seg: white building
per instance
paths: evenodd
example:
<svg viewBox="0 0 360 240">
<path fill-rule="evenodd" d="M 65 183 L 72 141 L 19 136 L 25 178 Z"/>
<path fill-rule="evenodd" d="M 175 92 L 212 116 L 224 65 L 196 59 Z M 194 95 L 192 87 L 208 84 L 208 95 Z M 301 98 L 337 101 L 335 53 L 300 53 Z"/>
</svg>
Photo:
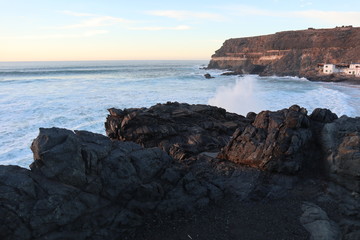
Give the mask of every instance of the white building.
<svg viewBox="0 0 360 240">
<path fill-rule="evenodd" d="M 318 67 L 323 70 L 321 71 L 325 74 L 330 74 L 339 73 L 348 75 L 352 75 L 358 77 L 360 77 L 360 63 L 352 64 L 326 64 L 320 63 L 322 64 L 318 64 Z"/>
<path fill-rule="evenodd" d="M 339 70 L 336 66 L 335 64 L 324 64 L 323 71 L 323 73 L 328 74 L 338 73 L 339 71 Z"/>
<path fill-rule="evenodd" d="M 360 76 L 360 64 L 350 64 L 349 68 L 347 69 L 346 69 L 345 73 L 349 75 L 351 75 Z"/>
</svg>

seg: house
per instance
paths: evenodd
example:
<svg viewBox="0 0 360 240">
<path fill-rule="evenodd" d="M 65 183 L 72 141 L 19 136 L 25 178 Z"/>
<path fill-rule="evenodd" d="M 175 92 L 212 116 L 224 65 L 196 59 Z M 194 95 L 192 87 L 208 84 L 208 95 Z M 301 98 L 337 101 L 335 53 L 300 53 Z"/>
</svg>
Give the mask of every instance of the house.
<svg viewBox="0 0 360 240">
<path fill-rule="evenodd" d="M 354 64 L 350 64 L 349 68 L 345 71 L 346 74 L 351 75 L 360 76 L 360 64 L 358 63 Z"/>
<path fill-rule="evenodd" d="M 319 69 L 322 73 L 327 74 L 333 74 L 338 73 L 360 77 L 360 63 L 352 64 L 329 64 L 319 63 L 318 66 Z"/>
<path fill-rule="evenodd" d="M 340 72 L 338 68 L 337 68 L 335 64 L 324 64 L 323 67 L 323 73 L 327 74 L 331 74 Z"/>
</svg>

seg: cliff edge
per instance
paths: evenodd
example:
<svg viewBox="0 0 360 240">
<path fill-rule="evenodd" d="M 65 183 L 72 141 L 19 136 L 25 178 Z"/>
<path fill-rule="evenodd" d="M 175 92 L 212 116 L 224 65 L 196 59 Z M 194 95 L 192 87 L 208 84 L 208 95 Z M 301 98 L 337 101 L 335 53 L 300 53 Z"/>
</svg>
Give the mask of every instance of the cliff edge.
<svg viewBox="0 0 360 240">
<path fill-rule="evenodd" d="M 316 29 L 310 28 L 306 30 L 277 32 L 275 34 L 251 37 L 229 39 L 224 42 L 222 47 L 215 52 L 207 68 L 230 69 L 240 73 L 249 74 L 288 76 L 297 76 L 312 77 L 319 74 L 318 63 L 341 64 L 347 64 L 360 62 L 360 28 L 349 26 L 347 27 L 338 27 L 331 29 Z"/>
</svg>

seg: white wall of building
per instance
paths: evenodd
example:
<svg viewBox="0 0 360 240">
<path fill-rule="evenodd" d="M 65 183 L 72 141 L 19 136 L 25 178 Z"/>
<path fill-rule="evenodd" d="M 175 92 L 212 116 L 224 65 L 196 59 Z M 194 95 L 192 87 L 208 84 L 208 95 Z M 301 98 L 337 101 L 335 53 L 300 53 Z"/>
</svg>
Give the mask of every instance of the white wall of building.
<svg viewBox="0 0 360 240">
<path fill-rule="evenodd" d="M 345 68 L 342 66 L 337 67 L 335 64 L 324 64 L 323 67 L 323 72 L 324 74 L 343 73 L 349 75 L 353 75 L 359 77 L 360 77 L 360 63 L 355 63 L 357 64 L 350 64 L 348 68 Z"/>
<path fill-rule="evenodd" d="M 360 76 L 360 64 L 350 64 L 349 68 L 345 71 L 346 74 L 351 75 Z"/>
<path fill-rule="evenodd" d="M 324 64 L 323 73 L 328 74 L 337 73 L 338 71 L 338 70 L 334 64 Z"/>
</svg>

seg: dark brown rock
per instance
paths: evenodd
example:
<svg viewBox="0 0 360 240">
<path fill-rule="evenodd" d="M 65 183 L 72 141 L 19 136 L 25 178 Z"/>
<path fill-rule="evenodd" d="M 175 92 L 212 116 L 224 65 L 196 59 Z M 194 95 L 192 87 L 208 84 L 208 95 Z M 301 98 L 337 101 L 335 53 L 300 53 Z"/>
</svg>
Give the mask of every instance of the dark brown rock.
<svg viewBox="0 0 360 240">
<path fill-rule="evenodd" d="M 228 39 L 224 42 L 221 48 L 216 51 L 207 68 L 212 68 L 229 69 L 247 74 L 273 75 L 284 76 L 303 76 L 308 77 L 313 80 L 338 81 L 346 80 L 348 78 L 340 77 L 331 80 L 327 75 L 323 78 L 318 76 L 318 63 L 331 63 L 335 64 L 344 63 L 360 62 L 360 47 L 358 43 L 360 39 L 360 28 L 348 26 L 330 29 L 311 29 L 296 31 L 290 31 L 278 32 L 274 34 L 253 37 L 237 38 Z"/>
<path fill-rule="evenodd" d="M 242 72 L 234 71 L 227 71 L 229 72 L 225 72 L 220 75 L 225 76 L 229 76 L 238 75 L 242 75 Z"/>
<path fill-rule="evenodd" d="M 123 141 L 133 141 L 145 147 L 159 147 L 166 152 L 177 159 L 185 159 L 203 152 L 208 151 L 218 152 L 220 148 L 226 145 L 230 137 L 236 128 L 244 128 L 251 121 L 237 114 L 227 113 L 224 109 L 205 105 L 194 105 L 175 103 L 168 103 L 166 104 L 158 104 L 149 108 L 116 110 L 110 109 L 110 115 L 108 115 L 105 125 L 107 135 L 111 138 Z M 116 114 L 117 110 L 120 114 Z"/>
<path fill-rule="evenodd" d="M 351 118 L 345 116 L 325 125 L 321 133 L 321 141 L 324 151 L 329 174 L 331 179 L 348 189 L 355 192 L 360 193 L 360 118 Z"/>
<path fill-rule="evenodd" d="M 205 73 L 207 74 L 204 74 L 204 76 L 206 79 L 210 79 L 215 77 L 212 77 L 209 73 Z"/>
<path fill-rule="evenodd" d="M 310 128 L 310 122 L 308 118 L 306 110 L 295 105 L 290 108 L 275 112 L 265 111 L 259 113 L 252 124 L 248 126 L 243 130 L 239 129 L 235 132 L 230 142 L 222 151 L 218 157 L 235 162 L 270 171 L 292 174 L 298 172 L 301 168 L 312 138 L 312 132 Z"/>
<path fill-rule="evenodd" d="M 101 135 L 83 131 L 72 131 L 58 128 L 42 129 L 32 145 L 34 160 L 30 170 L 14 166 L 0 166 L 0 239 L 133 239 L 132 234 L 136 229 L 142 234 L 143 227 L 160 222 L 173 230 L 158 235 L 170 237 L 180 231 L 173 231 L 181 213 L 189 214 L 200 208 L 204 209 L 201 215 L 208 220 L 203 229 L 220 225 L 219 234 L 200 231 L 204 239 L 220 236 L 231 239 L 237 239 L 247 235 L 249 239 L 258 239 L 267 234 L 278 236 L 285 227 L 290 229 L 283 236 L 290 234 L 292 239 L 307 239 L 304 228 L 300 225 L 301 207 L 304 201 L 314 202 L 327 213 L 329 217 L 320 220 L 334 220 L 339 225 L 343 239 L 358 239 L 360 228 L 359 157 L 360 127 L 359 118 L 342 117 L 338 119 L 327 109 L 317 109 L 308 117 L 306 110 L 296 105 L 276 112 L 265 111 L 258 114 L 249 114 L 249 119 L 210 106 L 169 103 L 141 109 L 110 110 L 107 123 L 111 128 L 109 133 L 126 141 L 117 141 Z M 219 134 L 223 138 L 237 127 L 232 139 L 221 154 L 233 161 L 213 157 L 222 145 L 203 144 L 217 142 Z M 227 205 L 226 211 L 236 210 L 232 218 L 219 218 L 209 214 L 209 210 L 216 209 L 228 200 L 235 206 Z M 328 223 L 324 222 L 319 223 L 316 215 L 314 219 L 311 211 L 303 216 L 304 226 L 313 234 L 313 229 Z M 318 174 L 321 164 L 326 165 L 329 181 Z M 176 159 L 154 146 L 163 146 L 169 144 L 167 149 Z M 302 174 L 306 168 L 314 169 L 315 175 Z M 150 146 L 144 148 L 126 138 Z M 255 224 L 261 226 L 250 232 L 249 227 Z M 233 229 L 229 231 L 227 222 L 232 220 Z M 273 229 L 273 221 L 282 228 Z M 254 168 L 245 167 L 237 162 L 248 164 Z M 148 240 L 160 239 L 145 235 Z M 315 208 L 310 207 L 320 213 L 319 217 L 326 216 Z M 334 233 L 330 228 L 323 234 Z M 224 212 L 223 216 L 229 216 L 229 212 Z"/>
<path fill-rule="evenodd" d="M 318 122 L 325 123 L 330 123 L 339 118 L 338 117 L 335 113 L 333 113 L 328 109 L 316 108 L 312 113 L 310 116 L 310 119 Z"/>
<path fill-rule="evenodd" d="M 210 203 L 219 201 L 224 197 L 224 193 L 237 195 L 244 199 L 248 198 L 254 187 L 250 182 L 258 181 L 261 185 L 260 171 L 256 170 L 248 172 L 242 168 L 238 168 L 231 163 L 220 163 L 215 159 L 200 154 L 190 165 L 177 163 L 169 156 L 158 148 L 145 149 L 132 142 L 113 141 L 104 136 L 84 131 L 73 132 L 65 129 L 52 128 L 48 129 L 42 128 L 32 145 L 35 161 L 29 170 L 14 166 L 0 166 L 0 224 L 0 239 L 57 239 L 61 238 L 92 239 L 118 239 L 130 233 L 143 223 L 144 217 L 157 214 L 171 214 L 178 211 L 185 212 L 206 206 Z M 224 174 L 230 171 L 235 176 Z"/>
</svg>

